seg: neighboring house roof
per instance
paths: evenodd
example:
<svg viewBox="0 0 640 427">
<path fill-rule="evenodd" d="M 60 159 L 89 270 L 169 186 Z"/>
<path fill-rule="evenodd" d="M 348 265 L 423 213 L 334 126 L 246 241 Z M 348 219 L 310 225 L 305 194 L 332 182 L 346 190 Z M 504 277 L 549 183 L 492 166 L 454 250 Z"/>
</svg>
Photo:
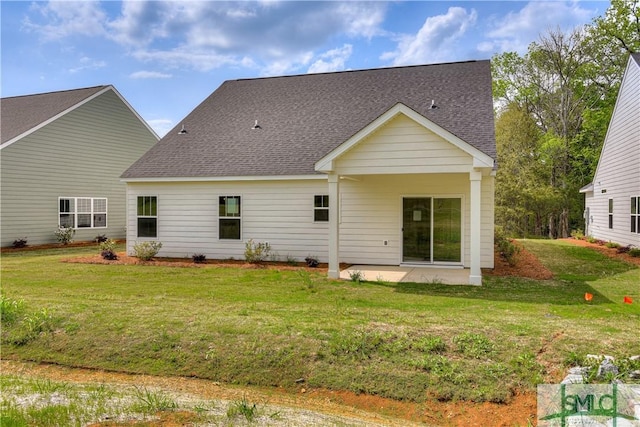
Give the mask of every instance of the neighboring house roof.
<svg viewBox="0 0 640 427">
<path fill-rule="evenodd" d="M 594 173 L 594 181 L 599 173 L 600 168 L 602 163 L 603 154 L 609 137 L 609 133 L 611 130 L 611 122 L 613 121 L 618 105 L 620 94 L 623 89 L 622 84 L 616 101 L 610 123 L 607 130 L 598 162 L 596 169 Z M 632 63 L 635 63 L 640 70 L 640 53 L 631 53 L 628 61 L 627 66 L 624 72 L 623 77 L 623 83 L 628 73 Z M 592 182 L 583 187 L 578 191 L 581 193 L 585 193 L 594 191 L 593 180 Z"/>
<path fill-rule="evenodd" d="M 580 193 L 591 193 L 594 191 L 594 187 L 593 183 L 589 183 L 581 188 L 579 190 Z"/>
<path fill-rule="evenodd" d="M 1 106 L 0 119 L 0 148 L 3 148 L 31 133 L 107 91 L 113 90 L 127 106 L 153 134 L 157 137 L 155 133 L 111 84 L 93 87 L 21 96 L 2 98 L 0 102 Z"/>
<path fill-rule="evenodd" d="M 123 174 L 124 179 L 151 178 L 268 176 L 284 175 L 289 176 L 315 174 L 315 163 L 335 149 L 397 104 L 401 103 L 492 158 L 496 158 L 490 61 L 466 62 L 266 78 L 226 81 L 140 159 Z M 260 129 L 254 130 L 256 119 Z M 186 133 L 179 132 L 183 125 Z M 431 108 L 433 102 L 438 108 Z"/>
</svg>

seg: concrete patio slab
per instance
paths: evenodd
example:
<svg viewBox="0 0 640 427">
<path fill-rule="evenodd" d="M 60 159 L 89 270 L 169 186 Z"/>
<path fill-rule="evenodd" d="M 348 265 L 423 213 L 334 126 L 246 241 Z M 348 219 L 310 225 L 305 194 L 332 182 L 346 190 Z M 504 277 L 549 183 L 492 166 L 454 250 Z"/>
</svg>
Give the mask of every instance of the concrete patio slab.
<svg viewBox="0 0 640 427">
<path fill-rule="evenodd" d="M 354 265 L 340 272 L 340 279 L 351 280 L 351 275 L 355 272 L 361 272 L 362 280 L 371 281 L 402 282 L 425 283 L 460 284 L 469 284 L 469 270 L 461 268 L 424 267 L 404 266 L 386 266 L 364 265 Z"/>
</svg>

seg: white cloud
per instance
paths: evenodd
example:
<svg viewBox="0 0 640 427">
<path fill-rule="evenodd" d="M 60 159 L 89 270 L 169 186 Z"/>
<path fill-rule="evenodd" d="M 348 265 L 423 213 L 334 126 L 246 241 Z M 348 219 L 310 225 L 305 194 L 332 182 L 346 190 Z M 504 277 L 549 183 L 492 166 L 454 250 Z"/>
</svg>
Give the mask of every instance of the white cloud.
<svg viewBox="0 0 640 427">
<path fill-rule="evenodd" d="M 515 51 L 521 54 L 525 53 L 529 44 L 548 30 L 553 30 L 559 27 L 565 31 L 589 21 L 596 12 L 581 7 L 585 2 L 532 1 L 516 12 L 510 12 L 498 19 L 494 19 L 486 36 L 487 40 L 479 43 L 477 47 L 479 51 L 491 53 L 510 51 Z"/>
<path fill-rule="evenodd" d="M 155 62 L 163 64 L 165 66 L 179 69 L 190 68 L 203 72 L 230 65 L 235 66 L 252 67 L 253 63 L 248 57 L 241 58 L 230 55 L 217 55 L 208 51 L 189 49 L 185 47 L 168 50 L 148 50 L 140 49 L 131 53 L 133 57 L 143 62 Z"/>
<path fill-rule="evenodd" d="M 79 65 L 68 70 L 71 73 L 76 73 L 87 70 L 93 70 L 103 68 L 108 64 L 102 60 L 95 60 L 88 57 L 82 57 L 79 62 Z"/>
<path fill-rule="evenodd" d="M 205 71 L 225 64 L 256 66 L 265 75 L 297 71 L 310 63 L 313 51 L 324 45 L 337 35 L 368 38 L 383 34 L 380 26 L 384 20 L 387 4 L 381 2 L 154 2 L 137 1 L 125 4 L 119 17 L 109 24 L 112 39 L 130 46 L 135 46 L 135 57 L 175 66 L 186 66 Z"/>
<path fill-rule="evenodd" d="M 163 79 L 170 78 L 173 76 L 170 74 L 153 71 L 138 71 L 129 75 L 130 78 L 135 79 Z"/>
<path fill-rule="evenodd" d="M 328 51 L 323 54 L 319 55 L 319 59 L 314 62 L 309 68 L 307 72 L 310 73 L 320 73 L 344 70 L 345 68 L 345 63 L 351 55 L 353 50 L 352 45 L 346 44 L 341 48 L 333 49 Z"/>
<path fill-rule="evenodd" d="M 476 24 L 477 12 L 473 9 L 469 11 L 460 7 L 450 7 L 446 14 L 428 17 L 422 27 L 416 34 L 400 36 L 396 50 L 391 52 L 386 52 L 381 56 L 381 60 L 392 60 L 393 65 L 406 65 L 422 63 L 431 63 L 452 60 L 455 56 L 455 50 L 456 44 L 469 29 Z"/>
<path fill-rule="evenodd" d="M 84 1 L 80 2 L 50 2 L 45 4 L 37 3 L 33 3 L 30 9 L 35 15 L 32 20 L 30 17 L 26 17 L 23 22 L 23 28 L 28 31 L 34 32 L 40 35 L 43 40 L 57 40 L 66 37 L 75 35 L 90 36 L 100 36 L 106 34 L 104 27 L 107 18 L 105 13 L 100 7 L 99 3 L 90 1 Z"/>
<path fill-rule="evenodd" d="M 170 119 L 152 119 L 146 121 L 152 129 L 161 137 L 165 136 L 174 126 L 174 122 Z"/>
<path fill-rule="evenodd" d="M 229 2 L 207 1 L 161 1 L 125 0 L 113 16 L 113 6 L 91 1 L 83 2 L 75 13 L 67 2 L 51 2 L 43 6 L 36 6 L 33 13 L 41 13 L 40 23 L 28 22 L 31 30 L 54 34 L 58 38 L 80 34 L 100 35 L 127 48 L 130 55 L 143 62 L 153 62 L 162 66 L 186 68 L 207 71 L 227 65 L 255 68 L 265 75 L 300 71 L 313 62 L 313 52 L 324 47 L 337 37 L 369 38 L 386 34 L 381 28 L 387 9 L 387 2 L 333 2 L 249 1 Z M 344 67 L 339 58 L 316 57 L 317 68 Z M 82 26 L 73 24 L 82 19 Z"/>
</svg>

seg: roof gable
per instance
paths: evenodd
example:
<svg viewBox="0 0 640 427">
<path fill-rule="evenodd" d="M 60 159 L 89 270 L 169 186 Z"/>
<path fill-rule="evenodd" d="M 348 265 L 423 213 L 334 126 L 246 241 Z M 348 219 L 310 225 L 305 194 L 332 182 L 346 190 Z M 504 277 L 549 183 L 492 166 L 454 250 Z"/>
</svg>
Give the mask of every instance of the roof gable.
<svg viewBox="0 0 640 427">
<path fill-rule="evenodd" d="M 83 105 L 108 91 L 113 91 L 125 105 L 158 140 L 157 135 L 142 118 L 118 92 L 112 85 L 104 85 L 94 87 L 64 91 L 4 98 L 1 101 L 0 150 L 12 144 Z"/>
<path fill-rule="evenodd" d="M 333 163 L 341 156 L 359 144 L 369 136 L 384 126 L 399 115 L 403 115 L 439 136 L 459 149 L 470 155 L 474 160 L 474 167 L 493 167 L 493 159 L 486 154 L 462 140 L 425 117 L 419 114 L 402 103 L 398 103 L 386 112 L 342 144 L 333 150 L 321 159 L 315 164 L 315 170 L 321 172 L 329 172 L 333 170 Z"/>
<path fill-rule="evenodd" d="M 619 135 L 613 136 L 614 131 L 617 127 L 637 125 L 637 120 L 630 120 L 630 123 L 624 123 L 623 115 L 628 115 L 636 117 L 640 109 L 637 99 L 638 89 L 640 89 L 640 53 L 630 55 L 622 80 L 612 115 L 605 137 L 596 169 L 593 182 L 597 182 L 605 163 L 610 163 L 619 159 L 621 155 L 628 159 L 630 155 L 637 155 L 637 150 L 630 153 L 614 153 L 615 149 L 614 145 L 618 144 L 623 140 Z"/>
<path fill-rule="evenodd" d="M 153 178 L 310 175 L 317 174 L 315 164 L 400 102 L 404 105 L 491 158 L 495 157 L 495 143 L 490 63 L 486 61 L 466 62 L 331 73 L 228 81 L 224 83 L 123 174 L 123 178 Z M 184 124 L 187 133 L 178 133 Z M 431 110 L 432 100 L 439 108 Z M 261 128 L 253 129 L 256 119 Z"/>
</svg>

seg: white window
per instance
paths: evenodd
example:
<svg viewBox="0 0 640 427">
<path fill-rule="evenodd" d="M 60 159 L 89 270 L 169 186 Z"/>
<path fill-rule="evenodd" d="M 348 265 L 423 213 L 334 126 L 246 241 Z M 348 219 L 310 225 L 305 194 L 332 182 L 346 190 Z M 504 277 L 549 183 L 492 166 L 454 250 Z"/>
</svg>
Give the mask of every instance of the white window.
<svg viewBox="0 0 640 427">
<path fill-rule="evenodd" d="M 640 196 L 636 197 L 631 197 L 631 232 L 640 234 Z"/>
<path fill-rule="evenodd" d="M 609 229 L 613 229 L 613 199 L 609 198 L 611 199 L 608 199 L 608 227 Z"/>
<path fill-rule="evenodd" d="M 157 238 L 157 196 L 137 196 L 137 236 L 142 237 Z"/>
<path fill-rule="evenodd" d="M 314 222 L 329 222 L 329 195 L 314 195 Z"/>
<path fill-rule="evenodd" d="M 72 228 L 107 228 L 107 198 L 68 197 L 59 197 L 59 227 Z"/>
<path fill-rule="evenodd" d="M 241 196 L 219 196 L 219 239 L 232 240 L 241 240 Z"/>
</svg>

